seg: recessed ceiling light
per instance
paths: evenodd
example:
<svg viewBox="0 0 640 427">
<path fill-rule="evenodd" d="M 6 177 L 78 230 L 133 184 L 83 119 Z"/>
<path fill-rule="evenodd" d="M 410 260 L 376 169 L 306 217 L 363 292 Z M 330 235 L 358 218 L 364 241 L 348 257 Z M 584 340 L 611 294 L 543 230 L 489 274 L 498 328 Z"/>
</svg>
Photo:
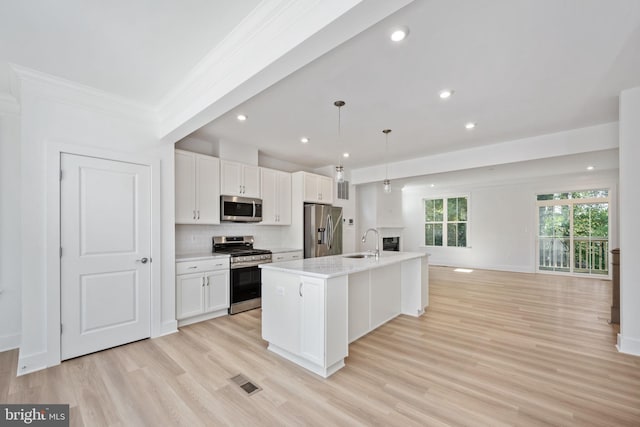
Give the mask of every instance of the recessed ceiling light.
<svg viewBox="0 0 640 427">
<path fill-rule="evenodd" d="M 399 42 L 405 39 L 409 33 L 409 29 L 406 27 L 400 27 L 393 30 L 390 36 L 390 39 L 395 42 Z"/>
<path fill-rule="evenodd" d="M 454 92 L 453 90 L 445 89 L 441 91 L 440 90 L 439 97 L 442 99 L 446 99 L 450 98 L 453 94 Z"/>
<path fill-rule="evenodd" d="M 591 165 L 587 167 L 587 170 L 591 170 L 590 171 L 595 169 L 595 167 Z"/>
<path fill-rule="evenodd" d="M 469 122 L 465 124 L 465 128 L 469 130 L 474 128 L 476 127 L 476 123 L 473 122 Z"/>
<path fill-rule="evenodd" d="M 242 121 L 246 121 L 248 117 L 248 116 L 244 114 L 241 114 L 237 115 L 237 120 Z"/>
<path fill-rule="evenodd" d="M 344 154 L 343 152 L 343 157 L 346 158 L 347 158 L 351 155 L 347 152 L 345 152 Z"/>
<path fill-rule="evenodd" d="M 433 188 L 435 187 L 435 184 L 430 184 L 430 187 Z"/>
<path fill-rule="evenodd" d="M 305 144 L 309 142 L 309 138 L 305 137 L 303 137 L 300 139 L 301 143 L 304 143 Z"/>
</svg>

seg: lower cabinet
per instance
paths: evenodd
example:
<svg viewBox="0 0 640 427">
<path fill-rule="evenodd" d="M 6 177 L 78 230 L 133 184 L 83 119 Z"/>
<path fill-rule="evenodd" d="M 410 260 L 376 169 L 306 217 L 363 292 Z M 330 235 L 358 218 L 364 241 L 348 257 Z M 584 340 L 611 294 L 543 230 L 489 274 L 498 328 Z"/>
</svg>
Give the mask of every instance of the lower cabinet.
<svg viewBox="0 0 640 427">
<path fill-rule="evenodd" d="M 347 355 L 347 276 L 325 279 L 284 273 L 271 270 L 262 270 L 262 334 L 264 339 L 270 343 L 269 349 L 306 367 L 324 377 L 328 376 L 344 365 L 343 360 Z"/>
<path fill-rule="evenodd" d="M 230 302 L 229 296 L 230 284 L 229 260 L 216 264 L 221 267 L 214 270 L 201 271 L 201 270 L 215 267 L 198 265 L 198 263 L 177 263 L 177 272 L 193 270 L 200 272 L 194 273 L 177 274 L 176 279 L 176 317 L 180 327 L 189 324 L 227 314 Z"/>
<path fill-rule="evenodd" d="M 300 321 L 301 329 L 300 333 L 301 339 L 300 352 L 303 357 L 317 364 L 324 364 L 325 336 L 325 323 L 324 325 L 325 311 L 324 280 L 307 277 L 301 277 L 299 287 Z"/>
</svg>

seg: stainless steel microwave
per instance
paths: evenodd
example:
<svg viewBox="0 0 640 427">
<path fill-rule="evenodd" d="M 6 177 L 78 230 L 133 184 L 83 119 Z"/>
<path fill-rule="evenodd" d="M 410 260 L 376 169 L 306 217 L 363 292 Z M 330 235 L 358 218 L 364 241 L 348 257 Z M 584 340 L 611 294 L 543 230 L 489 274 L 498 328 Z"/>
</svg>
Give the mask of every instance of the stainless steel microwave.
<svg viewBox="0 0 640 427">
<path fill-rule="evenodd" d="M 262 221 L 262 200 L 257 198 L 252 198 L 233 196 L 221 196 L 221 201 L 220 205 L 221 213 L 220 217 L 221 221 L 240 222 L 257 222 Z"/>
</svg>

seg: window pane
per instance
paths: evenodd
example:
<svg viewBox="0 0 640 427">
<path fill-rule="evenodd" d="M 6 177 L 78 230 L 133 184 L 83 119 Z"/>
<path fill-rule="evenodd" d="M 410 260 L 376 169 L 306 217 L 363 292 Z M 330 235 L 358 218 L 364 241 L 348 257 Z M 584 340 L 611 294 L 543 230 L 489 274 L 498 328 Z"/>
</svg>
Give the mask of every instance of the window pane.
<svg viewBox="0 0 640 427">
<path fill-rule="evenodd" d="M 457 204 L 458 199 L 456 198 L 450 198 L 448 199 L 447 200 L 447 220 L 450 221 L 458 221 L 458 202 Z"/>
<path fill-rule="evenodd" d="M 459 221 L 467 221 L 467 198 L 465 197 L 460 197 L 462 198 L 458 198 L 458 211 Z"/>
<path fill-rule="evenodd" d="M 425 200 L 425 222 L 439 222 L 443 221 L 443 199 L 434 199 L 432 200 Z"/>
<path fill-rule="evenodd" d="M 457 242 L 459 247 L 466 247 L 467 245 L 467 234 L 466 230 L 467 224 L 465 223 L 459 223 L 458 225 Z"/>
<path fill-rule="evenodd" d="M 451 223 L 447 224 L 447 246 L 451 246 L 453 247 L 457 246 L 457 224 L 455 223 Z"/>
<path fill-rule="evenodd" d="M 434 241 L 434 246 L 443 246 L 443 225 L 441 224 L 434 224 L 434 236 L 435 234 Z"/>
<path fill-rule="evenodd" d="M 442 246 L 442 224 L 425 224 L 425 246 Z"/>
</svg>

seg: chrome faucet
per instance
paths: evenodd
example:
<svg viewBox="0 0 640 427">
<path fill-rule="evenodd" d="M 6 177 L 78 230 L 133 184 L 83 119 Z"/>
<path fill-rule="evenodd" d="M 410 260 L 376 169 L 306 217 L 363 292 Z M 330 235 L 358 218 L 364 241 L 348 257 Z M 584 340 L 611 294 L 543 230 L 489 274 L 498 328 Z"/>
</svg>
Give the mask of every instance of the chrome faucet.
<svg viewBox="0 0 640 427">
<path fill-rule="evenodd" d="M 376 237 L 375 258 L 378 259 L 379 257 L 379 233 L 377 229 L 373 228 L 368 228 L 365 232 L 362 237 L 362 242 L 365 243 L 366 241 L 366 237 L 369 231 L 371 231 L 375 232 L 376 236 Z"/>
</svg>

